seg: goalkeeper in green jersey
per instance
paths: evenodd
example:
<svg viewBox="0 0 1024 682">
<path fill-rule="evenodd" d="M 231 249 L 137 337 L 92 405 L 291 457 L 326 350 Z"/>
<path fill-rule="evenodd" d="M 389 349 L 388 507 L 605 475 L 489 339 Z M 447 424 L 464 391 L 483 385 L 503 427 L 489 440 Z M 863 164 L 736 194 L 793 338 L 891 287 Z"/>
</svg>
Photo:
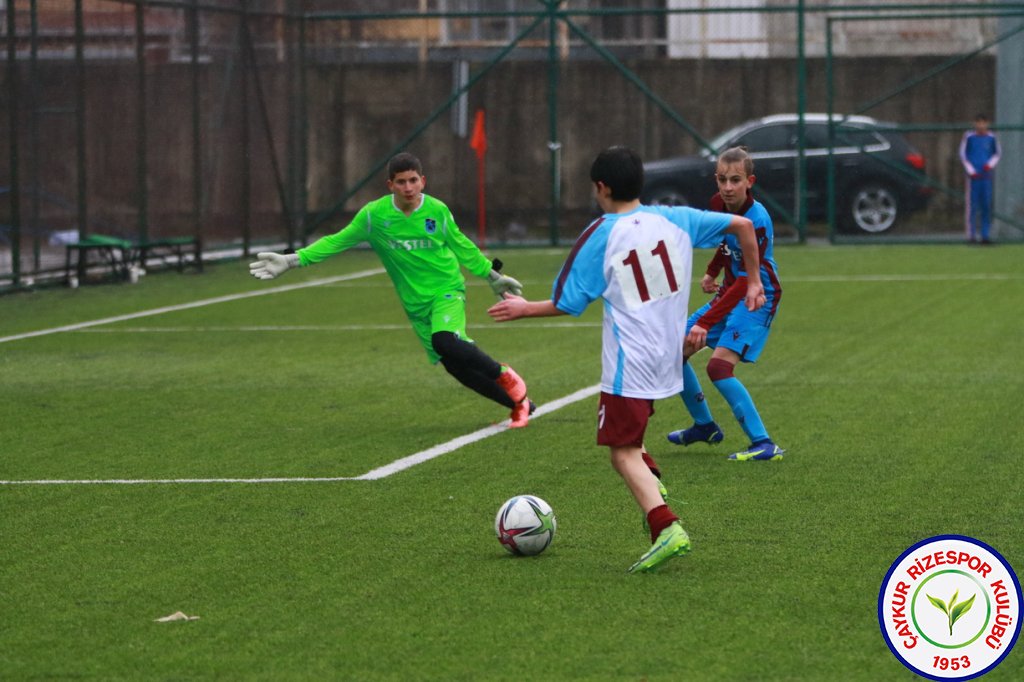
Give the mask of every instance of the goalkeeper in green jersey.
<svg viewBox="0 0 1024 682">
<path fill-rule="evenodd" d="M 473 274 L 487 278 L 494 293 L 502 299 L 506 293 L 521 294 L 521 283 L 500 273 L 500 261 L 492 262 L 460 231 L 448 207 L 438 199 L 423 193 L 426 181 L 419 158 L 407 153 L 400 153 L 389 160 L 387 186 L 391 193 L 365 205 L 347 227 L 291 254 L 257 253 L 258 260 L 250 264 L 250 274 L 262 280 L 273 279 L 291 268 L 311 265 L 366 241 L 379 257 L 394 285 L 403 307 L 431 362 L 440 362 L 449 373 L 465 386 L 511 410 L 510 429 L 526 426 L 534 406 L 527 396 L 525 382 L 508 366 L 497 362 L 477 347 L 466 333 L 465 282 L 460 265 Z"/>
</svg>

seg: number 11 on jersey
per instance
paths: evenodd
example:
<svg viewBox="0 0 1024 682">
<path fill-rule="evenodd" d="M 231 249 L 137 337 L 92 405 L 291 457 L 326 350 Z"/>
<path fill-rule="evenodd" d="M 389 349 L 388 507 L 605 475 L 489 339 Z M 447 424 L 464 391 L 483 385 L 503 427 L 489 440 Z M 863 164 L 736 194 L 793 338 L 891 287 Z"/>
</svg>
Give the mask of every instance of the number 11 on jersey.
<svg viewBox="0 0 1024 682">
<path fill-rule="evenodd" d="M 679 282 L 685 274 L 680 264 L 678 255 L 669 249 L 664 240 L 660 240 L 653 248 L 649 245 L 632 249 L 615 255 L 612 262 L 616 278 L 621 289 L 624 301 L 630 309 L 635 309 L 650 301 L 665 298 L 678 292 L 680 288 Z"/>
</svg>

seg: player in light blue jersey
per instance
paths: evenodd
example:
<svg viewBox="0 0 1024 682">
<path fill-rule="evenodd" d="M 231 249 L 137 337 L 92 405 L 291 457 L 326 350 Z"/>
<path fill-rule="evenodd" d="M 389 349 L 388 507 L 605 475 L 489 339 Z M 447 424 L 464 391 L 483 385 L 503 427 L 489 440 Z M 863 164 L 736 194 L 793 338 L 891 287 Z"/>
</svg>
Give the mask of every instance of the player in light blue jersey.
<svg viewBox="0 0 1024 682">
<path fill-rule="evenodd" d="M 785 452 L 773 442 L 746 387 L 733 373 L 738 362 L 753 363 L 758 359 L 765 345 L 781 299 L 782 290 L 773 253 L 773 223 L 764 206 L 749 194 L 754 181 L 753 162 L 745 148 L 732 148 L 721 153 L 716 168 L 716 181 L 720 191 L 710 201 L 711 208 L 745 216 L 753 222 L 759 251 L 760 279 L 764 286 L 766 305 L 751 312 L 741 303 L 747 277 L 740 245 L 731 234 L 725 236 L 701 281 L 702 290 L 717 295 L 689 317 L 687 324 L 688 339 L 695 342 L 685 349 L 684 387 L 680 395 L 694 422 L 690 428 L 669 433 L 668 440 L 679 445 L 722 442 L 724 433 L 713 417 L 689 359 L 705 345 L 714 349 L 706 370 L 713 384 L 726 400 L 750 442 L 746 449 L 729 455 L 730 461 L 779 461 Z M 721 287 L 716 284 L 717 276 L 724 269 L 725 273 Z"/>
<path fill-rule="evenodd" d="M 639 197 L 643 184 L 643 163 L 636 153 L 624 147 L 610 147 L 597 156 L 590 171 L 596 199 L 604 214 L 588 227 L 576 241 L 555 282 L 550 300 L 530 301 L 511 294 L 487 311 L 498 322 L 528 317 L 580 315 L 589 304 L 601 298 L 603 313 L 601 394 L 597 414 L 597 443 L 609 447 L 611 462 L 643 512 L 653 545 L 628 571 L 645 573 L 690 550 L 690 539 L 668 505 L 657 467 L 644 448 L 644 436 L 656 400 L 676 395 L 682 388 L 683 325 L 688 305 L 693 249 L 714 247 L 726 232 L 735 235 L 743 246 L 745 266 L 753 270 L 743 294 L 746 307 L 753 311 L 764 305 L 764 292 L 759 278 L 758 251 L 752 223 L 744 217 L 674 206 L 662 212 L 640 205 Z"/>
<path fill-rule="evenodd" d="M 973 131 L 969 131 L 964 134 L 959 149 L 959 156 L 965 171 L 965 231 L 968 241 L 973 243 L 979 241 L 983 244 L 991 244 L 990 233 L 993 196 L 993 174 L 1001 154 L 1000 146 L 996 137 L 989 129 L 989 120 L 987 114 L 979 113 L 975 118 Z"/>
</svg>

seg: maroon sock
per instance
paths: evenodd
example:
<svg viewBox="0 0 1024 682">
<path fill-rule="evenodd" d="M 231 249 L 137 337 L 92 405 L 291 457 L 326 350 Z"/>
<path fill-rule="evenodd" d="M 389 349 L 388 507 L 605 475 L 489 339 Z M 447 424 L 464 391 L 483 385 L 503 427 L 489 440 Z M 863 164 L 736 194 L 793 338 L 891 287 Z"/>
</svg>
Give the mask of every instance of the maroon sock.
<svg viewBox="0 0 1024 682">
<path fill-rule="evenodd" d="M 659 479 L 661 478 L 661 473 L 655 461 L 646 451 L 642 451 L 642 457 L 644 462 L 649 468 L 654 475 Z"/>
<path fill-rule="evenodd" d="M 667 505 L 663 504 L 653 509 L 647 514 L 647 518 L 650 529 L 652 543 L 655 542 L 662 531 L 674 522 L 678 521 L 678 518 Z"/>
</svg>

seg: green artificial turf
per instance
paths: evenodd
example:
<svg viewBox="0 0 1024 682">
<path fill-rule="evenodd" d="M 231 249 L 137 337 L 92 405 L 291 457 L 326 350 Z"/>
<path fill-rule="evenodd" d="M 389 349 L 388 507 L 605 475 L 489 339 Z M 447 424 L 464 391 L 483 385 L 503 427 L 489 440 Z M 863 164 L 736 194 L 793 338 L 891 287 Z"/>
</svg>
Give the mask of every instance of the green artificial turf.
<svg viewBox="0 0 1024 682">
<path fill-rule="evenodd" d="M 877 624 L 878 589 L 891 563 L 912 544 L 936 534 L 967 534 L 995 547 L 1020 573 L 1024 568 L 1020 492 L 1024 487 L 1023 353 L 1024 247 L 908 246 L 778 246 L 784 299 L 761 361 L 738 369 L 775 441 L 787 450 L 783 463 L 729 463 L 724 457 L 747 444 L 733 416 L 703 373 L 707 352 L 693 359 L 712 410 L 727 434 L 721 445 L 678 448 L 664 434 L 690 424 L 679 399 L 659 401 L 646 438 L 695 549 L 651 576 L 624 573 L 649 544 L 633 501 L 594 440 L 596 396 L 545 413 L 525 429 L 498 433 L 377 480 L 237 482 L 269 478 L 351 478 L 505 420 L 508 412 L 459 386 L 440 368 L 429 365 L 372 253 L 352 252 L 268 283 L 251 279 L 243 261 L 210 266 L 205 274 L 152 273 L 138 283 L 45 290 L 0 298 L 0 666 L 2 679 L 189 680 L 914 680 L 888 649 Z M 470 334 L 484 350 L 519 370 L 540 407 L 596 384 L 600 375 L 600 305 L 584 315 L 493 324 L 484 312 L 493 298 L 484 281 L 469 282 Z M 504 500 L 525 491 L 546 499 L 558 515 L 558 534 L 538 558 L 512 558 L 493 537 L 493 517 Z M 497 253 L 533 299 L 547 297 L 566 250 L 510 250 Z M 352 274 L 368 275 L 7 341 L 9 336 Z M 985 680 L 1024 678 L 1024 655 L 1015 649 Z M 236 482 L 117 483 L 22 483 L 26 481 L 145 481 L 228 478 Z M 179 609 L 198 621 L 154 623 Z M 699 274 L 710 252 L 697 252 L 694 272 Z M 693 307 L 706 299 L 694 285 Z"/>
</svg>

